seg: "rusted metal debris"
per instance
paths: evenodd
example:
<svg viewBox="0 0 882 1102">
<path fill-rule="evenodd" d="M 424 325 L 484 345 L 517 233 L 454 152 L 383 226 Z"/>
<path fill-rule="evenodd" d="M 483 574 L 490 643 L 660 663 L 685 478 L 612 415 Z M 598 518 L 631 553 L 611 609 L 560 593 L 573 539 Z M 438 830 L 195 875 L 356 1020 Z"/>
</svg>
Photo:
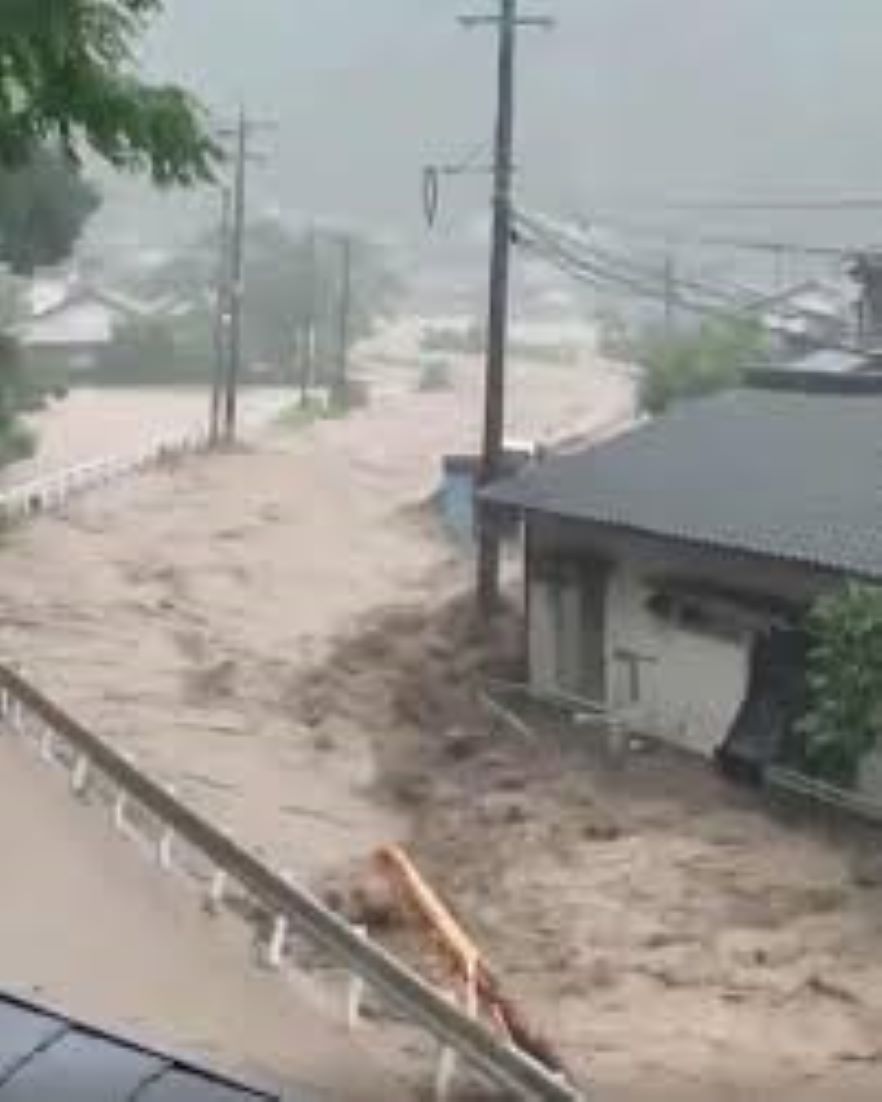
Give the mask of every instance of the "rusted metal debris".
<svg viewBox="0 0 882 1102">
<path fill-rule="evenodd" d="M 500 979 L 490 967 L 480 951 L 436 891 L 427 882 L 401 847 L 392 846 L 381 849 L 376 856 L 376 865 L 392 885 L 408 911 L 415 914 L 465 986 L 466 1003 L 476 1017 L 481 1009 L 497 1029 L 518 1048 L 555 1073 L 566 1074 L 564 1062 L 549 1039 L 538 1032 L 515 1001 L 505 993 Z"/>
</svg>

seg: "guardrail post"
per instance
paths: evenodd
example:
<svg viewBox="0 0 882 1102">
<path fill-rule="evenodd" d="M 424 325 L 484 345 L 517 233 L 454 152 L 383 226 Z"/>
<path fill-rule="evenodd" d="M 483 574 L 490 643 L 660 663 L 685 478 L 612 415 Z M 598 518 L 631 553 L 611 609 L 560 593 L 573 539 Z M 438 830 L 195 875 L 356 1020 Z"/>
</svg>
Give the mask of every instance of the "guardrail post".
<svg viewBox="0 0 882 1102">
<path fill-rule="evenodd" d="M 458 1066 L 458 1056 L 456 1051 L 448 1046 L 442 1046 L 439 1051 L 434 1084 L 434 1097 L 437 1102 L 447 1102 L 451 1094 Z M 450 1002 L 455 1005 L 457 1001 L 455 992 L 449 991 L 445 993 Z"/>
<path fill-rule="evenodd" d="M 77 758 L 71 776 L 71 787 L 74 794 L 80 796 L 84 794 L 88 783 L 89 761 L 85 754 L 80 754 Z"/>
<path fill-rule="evenodd" d="M 173 864 L 173 850 L 175 834 L 170 828 L 166 828 L 162 831 L 157 848 L 157 857 L 160 868 L 167 871 L 171 869 Z M 170 785 L 166 787 L 169 795 L 174 797 L 176 793 L 175 787 Z"/>
<path fill-rule="evenodd" d="M 127 797 L 124 789 L 119 789 L 114 802 L 113 809 L 113 824 L 116 830 L 122 833 L 126 832 L 127 826 L 125 813 L 127 804 Z"/>
<path fill-rule="evenodd" d="M 275 971 L 281 968 L 290 927 L 289 918 L 285 915 L 279 914 L 274 918 L 272 930 L 266 953 L 266 965 Z M 291 884 L 293 880 L 291 873 L 284 869 L 279 875 L 286 883 Z"/>
<path fill-rule="evenodd" d="M 160 868 L 167 871 L 171 869 L 173 864 L 173 853 L 174 833 L 169 829 L 163 831 L 160 837 L 157 848 L 157 857 Z"/>
<path fill-rule="evenodd" d="M 362 1005 L 365 992 L 365 983 L 362 977 L 352 973 L 350 976 L 347 993 L 347 1008 L 346 1019 L 347 1027 L 350 1031 L 354 1031 L 360 1022 Z M 366 941 L 368 937 L 368 929 L 363 926 L 357 926 L 353 928 L 356 933 Z"/>
<path fill-rule="evenodd" d="M 51 764 L 54 760 L 54 733 L 48 725 L 44 725 L 40 740 L 40 746 L 39 751 L 41 759 L 45 762 Z"/>
<path fill-rule="evenodd" d="M 4 719 L 9 715 L 10 707 L 10 698 L 8 690 L 4 687 L 0 689 L 0 714 Z"/>
<path fill-rule="evenodd" d="M 222 906 L 226 888 L 228 876 L 224 869 L 217 868 L 213 874 L 207 895 L 205 899 L 205 909 L 212 914 L 216 914 Z"/>
</svg>

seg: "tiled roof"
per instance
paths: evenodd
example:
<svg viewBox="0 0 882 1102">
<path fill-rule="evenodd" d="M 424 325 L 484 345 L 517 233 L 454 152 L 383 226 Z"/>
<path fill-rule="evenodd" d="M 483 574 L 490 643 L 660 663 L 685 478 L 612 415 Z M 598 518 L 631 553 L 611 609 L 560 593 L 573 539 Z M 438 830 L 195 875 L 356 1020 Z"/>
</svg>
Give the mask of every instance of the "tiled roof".
<svg viewBox="0 0 882 1102">
<path fill-rule="evenodd" d="M 882 395 L 795 392 L 745 389 L 694 401 L 595 449 L 550 459 L 486 490 L 487 500 L 530 511 L 625 528 L 665 537 L 778 558 L 882 580 Z"/>
<path fill-rule="evenodd" d="M 120 1102 L 136 1098 L 141 1102 L 277 1102 L 280 1096 L 253 1090 L 169 1056 L 161 1054 L 69 1020 L 63 1016 L 8 996 L 0 996 L 0 1102 Z"/>
</svg>

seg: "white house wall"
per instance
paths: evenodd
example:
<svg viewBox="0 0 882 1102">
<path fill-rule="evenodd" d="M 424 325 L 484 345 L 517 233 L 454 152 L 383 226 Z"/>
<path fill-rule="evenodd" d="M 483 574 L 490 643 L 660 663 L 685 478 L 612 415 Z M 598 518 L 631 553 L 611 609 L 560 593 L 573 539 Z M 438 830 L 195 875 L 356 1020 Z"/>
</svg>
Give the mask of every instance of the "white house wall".
<svg viewBox="0 0 882 1102">
<path fill-rule="evenodd" d="M 55 346 L 97 346 L 110 343 L 113 337 L 114 328 L 118 314 L 102 302 L 83 302 L 33 321 L 20 328 L 19 338 L 24 345 Z"/>
<path fill-rule="evenodd" d="M 532 687 L 541 693 L 553 694 L 560 689 L 557 667 L 557 656 L 556 621 L 553 588 L 554 583 L 533 579 L 530 584 L 530 626 L 528 643 L 530 678 Z"/>
<path fill-rule="evenodd" d="M 638 728 L 709 757 L 724 740 L 745 697 L 748 685 L 750 640 L 733 641 L 712 634 L 692 632 L 652 614 L 646 604 L 652 592 L 636 569 L 622 564 L 611 573 L 607 595 L 606 666 L 608 698 L 614 706 L 622 708 Z M 636 664 L 639 689 L 637 701 L 631 700 L 634 685 L 630 667 Z"/>
</svg>

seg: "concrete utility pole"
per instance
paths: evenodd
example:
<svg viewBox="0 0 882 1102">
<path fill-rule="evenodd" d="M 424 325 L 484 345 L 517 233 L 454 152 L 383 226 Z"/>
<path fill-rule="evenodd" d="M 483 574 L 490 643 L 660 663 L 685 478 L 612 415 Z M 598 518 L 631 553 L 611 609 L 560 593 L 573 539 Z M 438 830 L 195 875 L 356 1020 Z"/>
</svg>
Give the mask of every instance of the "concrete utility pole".
<svg viewBox="0 0 882 1102">
<path fill-rule="evenodd" d="M 238 416 L 238 393 L 243 373 L 243 315 L 245 290 L 244 281 L 244 247 L 246 227 L 247 192 L 247 171 L 249 162 L 260 159 L 251 149 L 251 137 L 257 131 L 274 125 L 251 120 L 242 106 L 235 128 L 220 131 L 223 137 L 234 139 L 234 180 L 232 202 L 232 229 L 230 249 L 229 290 L 229 355 L 223 395 L 223 434 L 228 443 L 236 438 Z"/>
<path fill-rule="evenodd" d="M 486 358 L 484 427 L 480 484 L 485 485 L 501 475 L 504 450 L 506 360 L 509 315 L 510 257 L 512 239 L 515 109 L 516 51 L 518 29 L 523 26 L 550 27 L 554 21 L 539 17 L 518 17 L 518 0 L 499 0 L 499 14 L 490 16 L 463 16 L 460 22 L 466 27 L 495 26 L 498 30 L 497 117 L 494 155 L 493 220 L 490 268 Z M 500 599 L 501 542 L 496 517 L 479 510 L 477 595 L 479 611 L 487 619 L 497 610 Z"/>
<path fill-rule="evenodd" d="M 307 235 L 305 244 L 306 254 L 305 268 L 306 288 L 306 314 L 301 328 L 300 343 L 300 400 L 302 408 L 307 406 L 309 398 L 309 392 L 314 380 L 315 362 L 316 322 L 317 296 L 317 243 L 315 229 L 311 227 Z"/>
<path fill-rule="evenodd" d="M 221 190 L 221 212 L 219 230 L 219 247 L 216 295 L 215 334 L 215 362 L 212 382 L 209 437 L 211 445 L 216 445 L 220 437 L 221 421 L 221 407 L 225 381 L 228 370 L 228 334 L 230 297 L 229 293 L 230 221 L 232 198 L 230 188 L 224 184 Z"/>
<path fill-rule="evenodd" d="M 349 344 L 350 340 L 352 299 L 352 275 L 353 241 L 348 234 L 341 237 L 341 277 L 338 325 L 338 360 L 337 373 L 334 382 L 333 391 L 337 402 L 346 403 L 348 395 Z"/>
<path fill-rule="evenodd" d="M 224 408 L 224 436 L 228 443 L 236 439 L 238 410 L 238 391 L 242 374 L 242 341 L 244 294 L 244 241 L 247 195 L 246 197 L 249 123 L 243 107 L 240 111 L 236 133 L 235 178 L 233 205 L 233 226 L 231 252 L 230 321 L 230 350 Z"/>
<path fill-rule="evenodd" d="M 669 339 L 673 337 L 676 328 L 677 312 L 677 282 L 676 263 L 672 249 L 669 247 L 665 255 L 663 271 L 664 295 L 664 328 L 665 336 Z"/>
</svg>

